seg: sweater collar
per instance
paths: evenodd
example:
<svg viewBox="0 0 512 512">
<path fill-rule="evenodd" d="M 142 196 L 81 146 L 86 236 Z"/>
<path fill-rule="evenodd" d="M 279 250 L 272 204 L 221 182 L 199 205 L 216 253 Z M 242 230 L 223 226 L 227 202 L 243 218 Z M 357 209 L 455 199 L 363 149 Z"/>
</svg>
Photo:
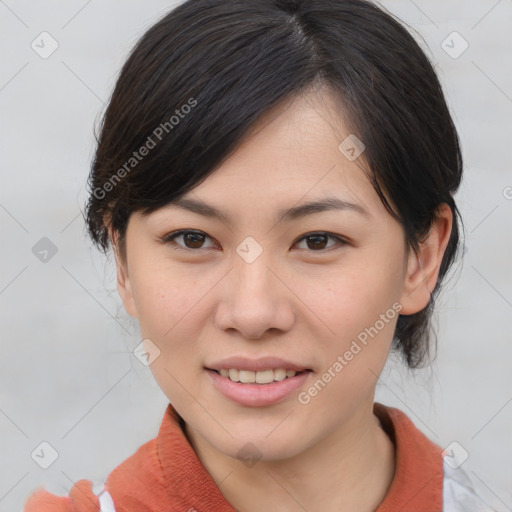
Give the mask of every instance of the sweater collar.
<svg viewBox="0 0 512 512">
<path fill-rule="evenodd" d="M 382 427 L 395 445 L 395 456 L 396 464 L 394 477 L 382 502 L 375 512 L 442 512 L 443 506 L 443 466 L 442 449 L 425 436 L 401 410 L 392 407 L 388 407 L 378 403 L 374 403 L 374 413 L 378 418 Z"/>
<path fill-rule="evenodd" d="M 398 409 L 374 403 L 374 413 L 378 418 L 382 427 L 394 444 L 396 465 L 394 477 L 385 497 L 375 512 L 433 512 L 442 511 L 443 473 L 442 450 L 417 429 L 409 418 Z M 185 435 L 183 420 L 169 402 L 160 427 L 157 439 L 157 449 L 167 493 L 173 502 L 179 502 L 188 507 L 192 506 L 199 510 L 230 512 L 237 512 L 226 500 L 213 480 L 200 461 Z"/>
</svg>

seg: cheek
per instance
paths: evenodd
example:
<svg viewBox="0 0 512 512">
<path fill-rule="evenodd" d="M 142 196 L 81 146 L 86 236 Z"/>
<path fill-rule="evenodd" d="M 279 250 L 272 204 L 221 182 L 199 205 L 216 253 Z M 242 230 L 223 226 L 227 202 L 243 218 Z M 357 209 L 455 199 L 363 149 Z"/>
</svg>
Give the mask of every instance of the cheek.
<svg viewBox="0 0 512 512">
<path fill-rule="evenodd" d="M 149 337 L 153 336 L 158 339 L 164 339 L 185 328 L 193 328 L 198 323 L 189 321 L 202 310 L 198 305 L 207 294 L 213 283 L 206 272 L 181 265 L 173 264 L 162 257 L 162 260 L 138 261 L 138 271 L 132 281 L 133 296 L 137 308 L 141 333 L 145 336 Z"/>
<path fill-rule="evenodd" d="M 383 265 L 371 264 L 361 256 L 351 262 L 345 261 L 342 269 L 327 269 L 324 275 L 317 274 L 314 278 L 304 273 L 301 278 L 304 302 L 312 305 L 312 308 L 336 336 L 341 337 L 345 339 L 372 325 L 399 299 L 401 290 L 400 269 L 393 265 Z"/>
<path fill-rule="evenodd" d="M 352 260 L 346 259 L 342 268 L 337 271 L 330 270 L 325 276 L 314 279 L 305 275 L 303 284 L 309 283 L 307 296 L 303 299 L 318 315 L 328 330 L 321 328 L 327 334 L 317 340 L 322 347 L 322 358 L 323 370 L 344 377 L 335 379 L 336 383 L 331 389 L 348 388 L 355 385 L 361 390 L 375 381 L 387 358 L 401 307 L 399 302 L 401 286 L 400 279 L 401 267 L 395 262 L 402 261 L 398 258 L 374 258 L 372 250 L 365 255 L 362 251 Z"/>
<path fill-rule="evenodd" d="M 154 262 L 138 273 L 133 287 L 134 297 L 138 313 L 138 321 L 142 339 L 148 338 L 158 347 L 159 355 L 151 364 L 150 369 L 155 379 L 168 398 L 177 406 L 183 408 L 187 406 L 188 394 L 183 392 L 183 388 L 193 390 L 202 367 L 197 340 L 201 339 L 201 330 L 207 320 L 204 308 L 204 298 L 212 284 L 196 278 L 189 273 L 170 268 L 164 263 L 159 265 Z"/>
<path fill-rule="evenodd" d="M 309 298 L 313 300 L 317 291 L 318 301 L 316 305 L 319 316 L 332 331 L 328 335 L 317 338 L 317 353 L 321 353 L 322 363 L 310 385 L 304 389 L 298 399 L 304 407 L 304 414 L 310 414 L 310 407 L 317 409 L 317 414 L 308 420 L 314 429 L 329 429 L 343 421 L 365 400 L 372 400 L 376 382 L 387 360 L 400 307 L 397 283 L 391 278 L 389 273 L 376 272 L 362 265 L 358 271 L 344 274 L 339 273 L 337 279 L 332 279 L 328 286 L 321 292 L 320 288 L 312 289 Z"/>
</svg>

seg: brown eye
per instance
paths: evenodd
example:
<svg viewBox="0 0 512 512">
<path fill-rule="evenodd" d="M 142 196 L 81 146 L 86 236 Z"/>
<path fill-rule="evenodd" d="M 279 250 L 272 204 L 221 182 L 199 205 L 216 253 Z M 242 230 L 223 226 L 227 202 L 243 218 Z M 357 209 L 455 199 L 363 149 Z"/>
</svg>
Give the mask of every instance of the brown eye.
<svg viewBox="0 0 512 512">
<path fill-rule="evenodd" d="M 193 233 L 186 233 L 182 235 L 183 237 L 184 244 L 185 244 L 187 248 L 196 249 L 201 248 L 204 242 L 204 235 L 203 235 L 191 232 Z"/>
<path fill-rule="evenodd" d="M 314 236 L 307 237 L 307 239 L 308 247 L 312 249 L 324 249 L 327 243 L 327 241 L 328 237 L 324 235 L 312 235 Z"/>
<path fill-rule="evenodd" d="M 205 241 L 211 237 L 203 233 L 189 230 L 181 230 L 183 231 L 174 232 L 162 238 L 162 242 L 178 246 L 173 248 L 179 250 L 191 251 L 206 248 L 204 245 Z M 175 241 L 181 239 L 183 240 L 180 244 Z M 213 247 L 214 245 L 209 246 Z"/>
<path fill-rule="evenodd" d="M 320 232 L 318 233 L 313 233 L 303 236 L 298 242 L 306 241 L 306 245 L 310 252 L 320 252 L 326 249 L 333 247 L 333 245 L 326 247 L 329 239 L 337 241 L 339 245 L 346 245 L 346 242 L 338 236 L 329 234 L 329 233 Z"/>
<path fill-rule="evenodd" d="M 216 243 L 208 246 L 204 245 L 206 240 L 214 240 L 203 232 L 188 230 L 181 230 L 167 235 L 161 239 L 162 242 L 174 246 L 173 249 L 191 252 L 198 252 L 202 249 L 216 247 Z M 300 238 L 296 245 L 300 243 L 306 243 L 305 249 L 311 252 L 323 252 L 337 245 L 342 246 L 348 243 L 338 236 L 323 232 L 317 232 L 308 234 Z M 337 243 L 329 245 L 329 239 Z"/>
</svg>

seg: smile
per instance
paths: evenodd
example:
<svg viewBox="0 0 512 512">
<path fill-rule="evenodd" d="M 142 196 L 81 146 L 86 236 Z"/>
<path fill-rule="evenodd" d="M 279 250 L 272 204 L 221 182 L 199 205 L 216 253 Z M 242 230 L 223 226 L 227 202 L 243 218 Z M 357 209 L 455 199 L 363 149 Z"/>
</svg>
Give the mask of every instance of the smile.
<svg viewBox="0 0 512 512">
<path fill-rule="evenodd" d="M 218 372 L 221 376 L 229 378 L 232 382 L 267 384 L 273 382 L 278 382 L 295 376 L 298 372 L 293 370 L 279 369 L 269 369 L 257 371 L 246 370 L 242 370 L 230 368 L 231 369 L 220 369 Z"/>
<path fill-rule="evenodd" d="M 205 368 L 206 374 L 211 380 L 214 388 L 223 396 L 236 404 L 248 407 L 262 407 L 274 405 L 293 396 L 303 388 L 313 372 L 309 370 L 300 370 L 270 369 L 257 371 L 222 368 L 218 370 Z"/>
</svg>

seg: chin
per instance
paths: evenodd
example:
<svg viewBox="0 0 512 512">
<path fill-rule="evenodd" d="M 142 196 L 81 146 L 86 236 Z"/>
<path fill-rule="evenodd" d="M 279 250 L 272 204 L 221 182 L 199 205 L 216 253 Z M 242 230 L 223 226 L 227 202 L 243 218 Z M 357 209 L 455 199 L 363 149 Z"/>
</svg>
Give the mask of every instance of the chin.
<svg viewBox="0 0 512 512">
<path fill-rule="evenodd" d="M 303 452 L 308 444 L 305 439 L 301 439 L 298 435 L 288 430 L 283 429 L 278 435 L 270 429 L 265 428 L 264 432 L 260 431 L 237 431 L 230 428 L 230 432 L 233 437 L 228 439 L 224 436 L 223 440 L 206 437 L 207 440 L 218 450 L 233 458 L 241 460 L 243 462 L 249 461 L 248 466 L 258 460 L 265 461 L 277 461 L 291 458 Z M 266 432 L 272 432 L 269 436 Z"/>
</svg>

